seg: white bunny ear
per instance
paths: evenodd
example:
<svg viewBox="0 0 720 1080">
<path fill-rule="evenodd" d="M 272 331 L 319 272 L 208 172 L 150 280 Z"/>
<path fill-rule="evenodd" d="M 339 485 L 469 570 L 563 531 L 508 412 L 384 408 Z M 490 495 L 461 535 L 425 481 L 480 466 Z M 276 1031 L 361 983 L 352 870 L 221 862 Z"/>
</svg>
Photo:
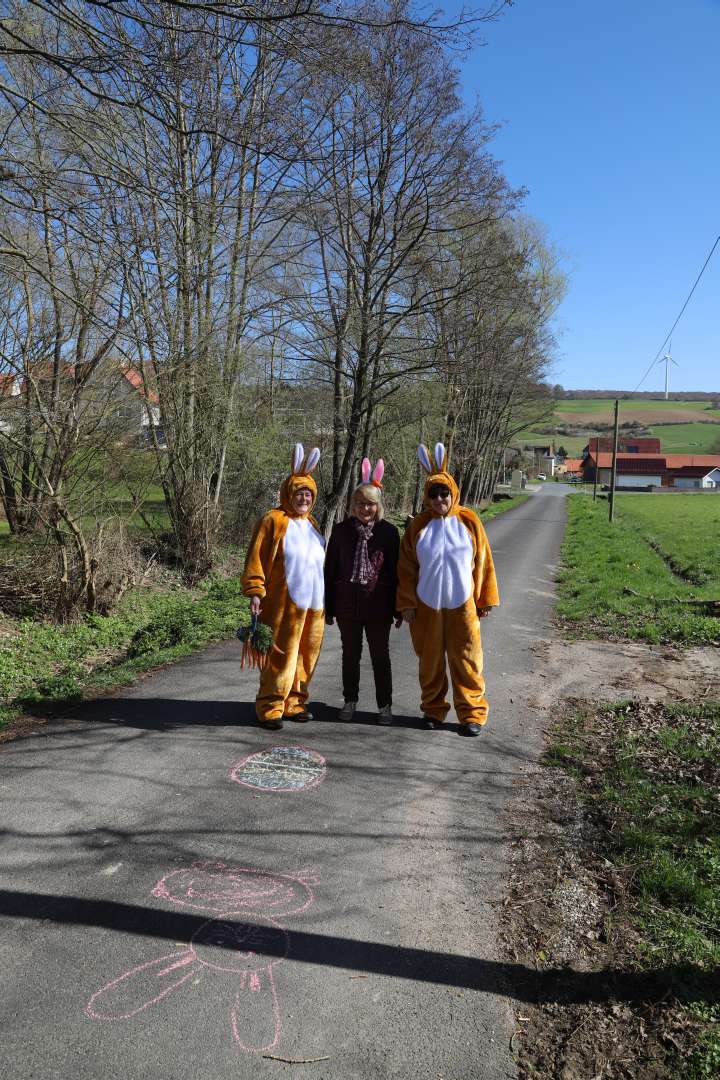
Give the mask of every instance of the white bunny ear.
<svg viewBox="0 0 720 1080">
<path fill-rule="evenodd" d="M 422 443 L 418 447 L 418 458 L 423 469 L 430 475 L 433 471 L 428 450 Z"/>
<path fill-rule="evenodd" d="M 384 475 L 385 468 L 383 459 L 378 459 L 378 460 L 372 474 L 372 479 L 376 484 L 380 484 Z"/>
<path fill-rule="evenodd" d="M 439 442 L 435 444 L 434 453 L 436 464 L 439 471 L 444 471 L 446 460 L 446 451 L 443 443 Z"/>
<path fill-rule="evenodd" d="M 362 460 L 361 467 L 361 479 L 362 483 L 366 484 L 370 481 L 371 471 L 371 461 L 367 457 Z"/>
<path fill-rule="evenodd" d="M 294 447 L 293 453 L 291 461 L 292 469 L 293 474 L 297 474 L 300 470 L 304 456 L 304 446 L 300 443 L 296 443 Z"/>
<path fill-rule="evenodd" d="M 319 461 L 320 457 L 320 449 L 316 447 L 310 451 L 307 458 L 304 471 L 308 474 L 312 473 Z"/>
</svg>

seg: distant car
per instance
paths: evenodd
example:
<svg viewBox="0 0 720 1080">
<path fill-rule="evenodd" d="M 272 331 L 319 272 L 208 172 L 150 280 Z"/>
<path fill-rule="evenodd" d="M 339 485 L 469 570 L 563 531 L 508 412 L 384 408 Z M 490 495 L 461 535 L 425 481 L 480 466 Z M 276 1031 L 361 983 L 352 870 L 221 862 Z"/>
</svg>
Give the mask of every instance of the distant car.
<svg viewBox="0 0 720 1080">
<path fill-rule="evenodd" d="M 537 479 L 543 481 L 547 480 L 546 474 L 542 473 L 538 473 L 537 475 Z"/>
<path fill-rule="evenodd" d="M 583 477 L 579 476 L 571 476 L 567 479 L 569 483 L 582 483 L 583 481 Z"/>
</svg>

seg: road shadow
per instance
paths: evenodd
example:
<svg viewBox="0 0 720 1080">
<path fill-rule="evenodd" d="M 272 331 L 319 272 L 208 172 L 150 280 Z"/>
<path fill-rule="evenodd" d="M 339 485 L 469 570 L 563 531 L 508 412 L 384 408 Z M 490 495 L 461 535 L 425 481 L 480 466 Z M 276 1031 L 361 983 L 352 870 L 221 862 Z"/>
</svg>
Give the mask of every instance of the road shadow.
<svg viewBox="0 0 720 1080">
<path fill-rule="evenodd" d="M 713 1000 L 720 996 L 720 969 L 704 970 L 693 964 L 676 964 L 645 973 L 618 968 L 591 972 L 562 968 L 532 969 L 520 964 L 305 931 L 292 930 L 287 960 L 501 995 L 520 1002 L 575 1004 L 597 1002 L 655 1002 L 671 994 L 677 996 L 689 991 Z M 14 891 L 0 890 L 0 915 L 70 925 L 102 928 L 118 933 L 172 941 L 179 949 L 189 942 L 208 921 L 207 914 L 197 916 L 184 912 L 166 911 L 112 901 Z M 259 933 L 253 936 L 253 951 L 260 955 L 283 958 L 286 941 L 278 936 Z M 223 917 L 225 923 L 239 926 L 255 925 L 253 918 L 237 912 Z M 225 934 L 217 947 L 229 948 L 241 935 Z"/>
<path fill-rule="evenodd" d="M 125 698 L 119 695 L 95 699 L 31 713 L 35 718 L 60 724 L 67 721 L 85 723 L 89 725 L 115 725 L 121 728 L 143 730 L 162 733 L 197 726 L 221 728 L 259 728 L 254 701 L 198 700 L 131 696 Z M 351 721 L 339 721 L 337 715 L 339 706 L 320 702 L 310 702 L 308 706 L 315 721 L 350 730 L 357 727 L 383 728 L 377 721 L 377 713 L 367 710 L 358 710 Z M 424 725 L 421 717 L 399 714 L 395 714 L 392 725 L 384 728 L 422 729 Z M 295 734 L 301 732 L 307 724 L 284 717 L 284 730 Z M 18 728 L 17 738 L 29 737 L 37 733 Z M 457 732 L 459 725 L 447 723 L 445 729 Z"/>
</svg>

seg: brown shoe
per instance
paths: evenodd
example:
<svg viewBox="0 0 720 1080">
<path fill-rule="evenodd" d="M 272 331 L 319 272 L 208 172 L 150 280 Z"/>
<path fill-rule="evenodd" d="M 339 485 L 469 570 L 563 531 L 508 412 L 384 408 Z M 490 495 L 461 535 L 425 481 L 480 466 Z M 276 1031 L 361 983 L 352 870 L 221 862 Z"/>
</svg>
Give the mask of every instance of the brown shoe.
<svg viewBox="0 0 720 1080">
<path fill-rule="evenodd" d="M 260 727 L 267 730 L 280 730 L 284 727 L 282 719 L 278 718 L 279 719 L 273 719 L 262 721 L 257 721 Z"/>
</svg>

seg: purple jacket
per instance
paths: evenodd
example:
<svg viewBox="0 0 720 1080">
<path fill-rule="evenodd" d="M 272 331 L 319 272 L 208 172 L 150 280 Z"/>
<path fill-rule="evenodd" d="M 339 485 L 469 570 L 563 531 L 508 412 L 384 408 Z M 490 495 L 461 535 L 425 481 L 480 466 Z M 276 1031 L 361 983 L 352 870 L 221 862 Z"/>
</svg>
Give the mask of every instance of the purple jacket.
<svg viewBox="0 0 720 1080">
<path fill-rule="evenodd" d="M 366 585 L 351 582 L 358 534 L 351 517 L 334 526 L 328 543 L 325 564 L 325 617 L 337 617 L 365 622 L 391 620 L 395 613 L 395 597 L 397 585 L 397 567 L 400 539 L 398 530 L 384 519 L 375 523 L 368 545 L 368 556 L 377 576 Z"/>
</svg>

